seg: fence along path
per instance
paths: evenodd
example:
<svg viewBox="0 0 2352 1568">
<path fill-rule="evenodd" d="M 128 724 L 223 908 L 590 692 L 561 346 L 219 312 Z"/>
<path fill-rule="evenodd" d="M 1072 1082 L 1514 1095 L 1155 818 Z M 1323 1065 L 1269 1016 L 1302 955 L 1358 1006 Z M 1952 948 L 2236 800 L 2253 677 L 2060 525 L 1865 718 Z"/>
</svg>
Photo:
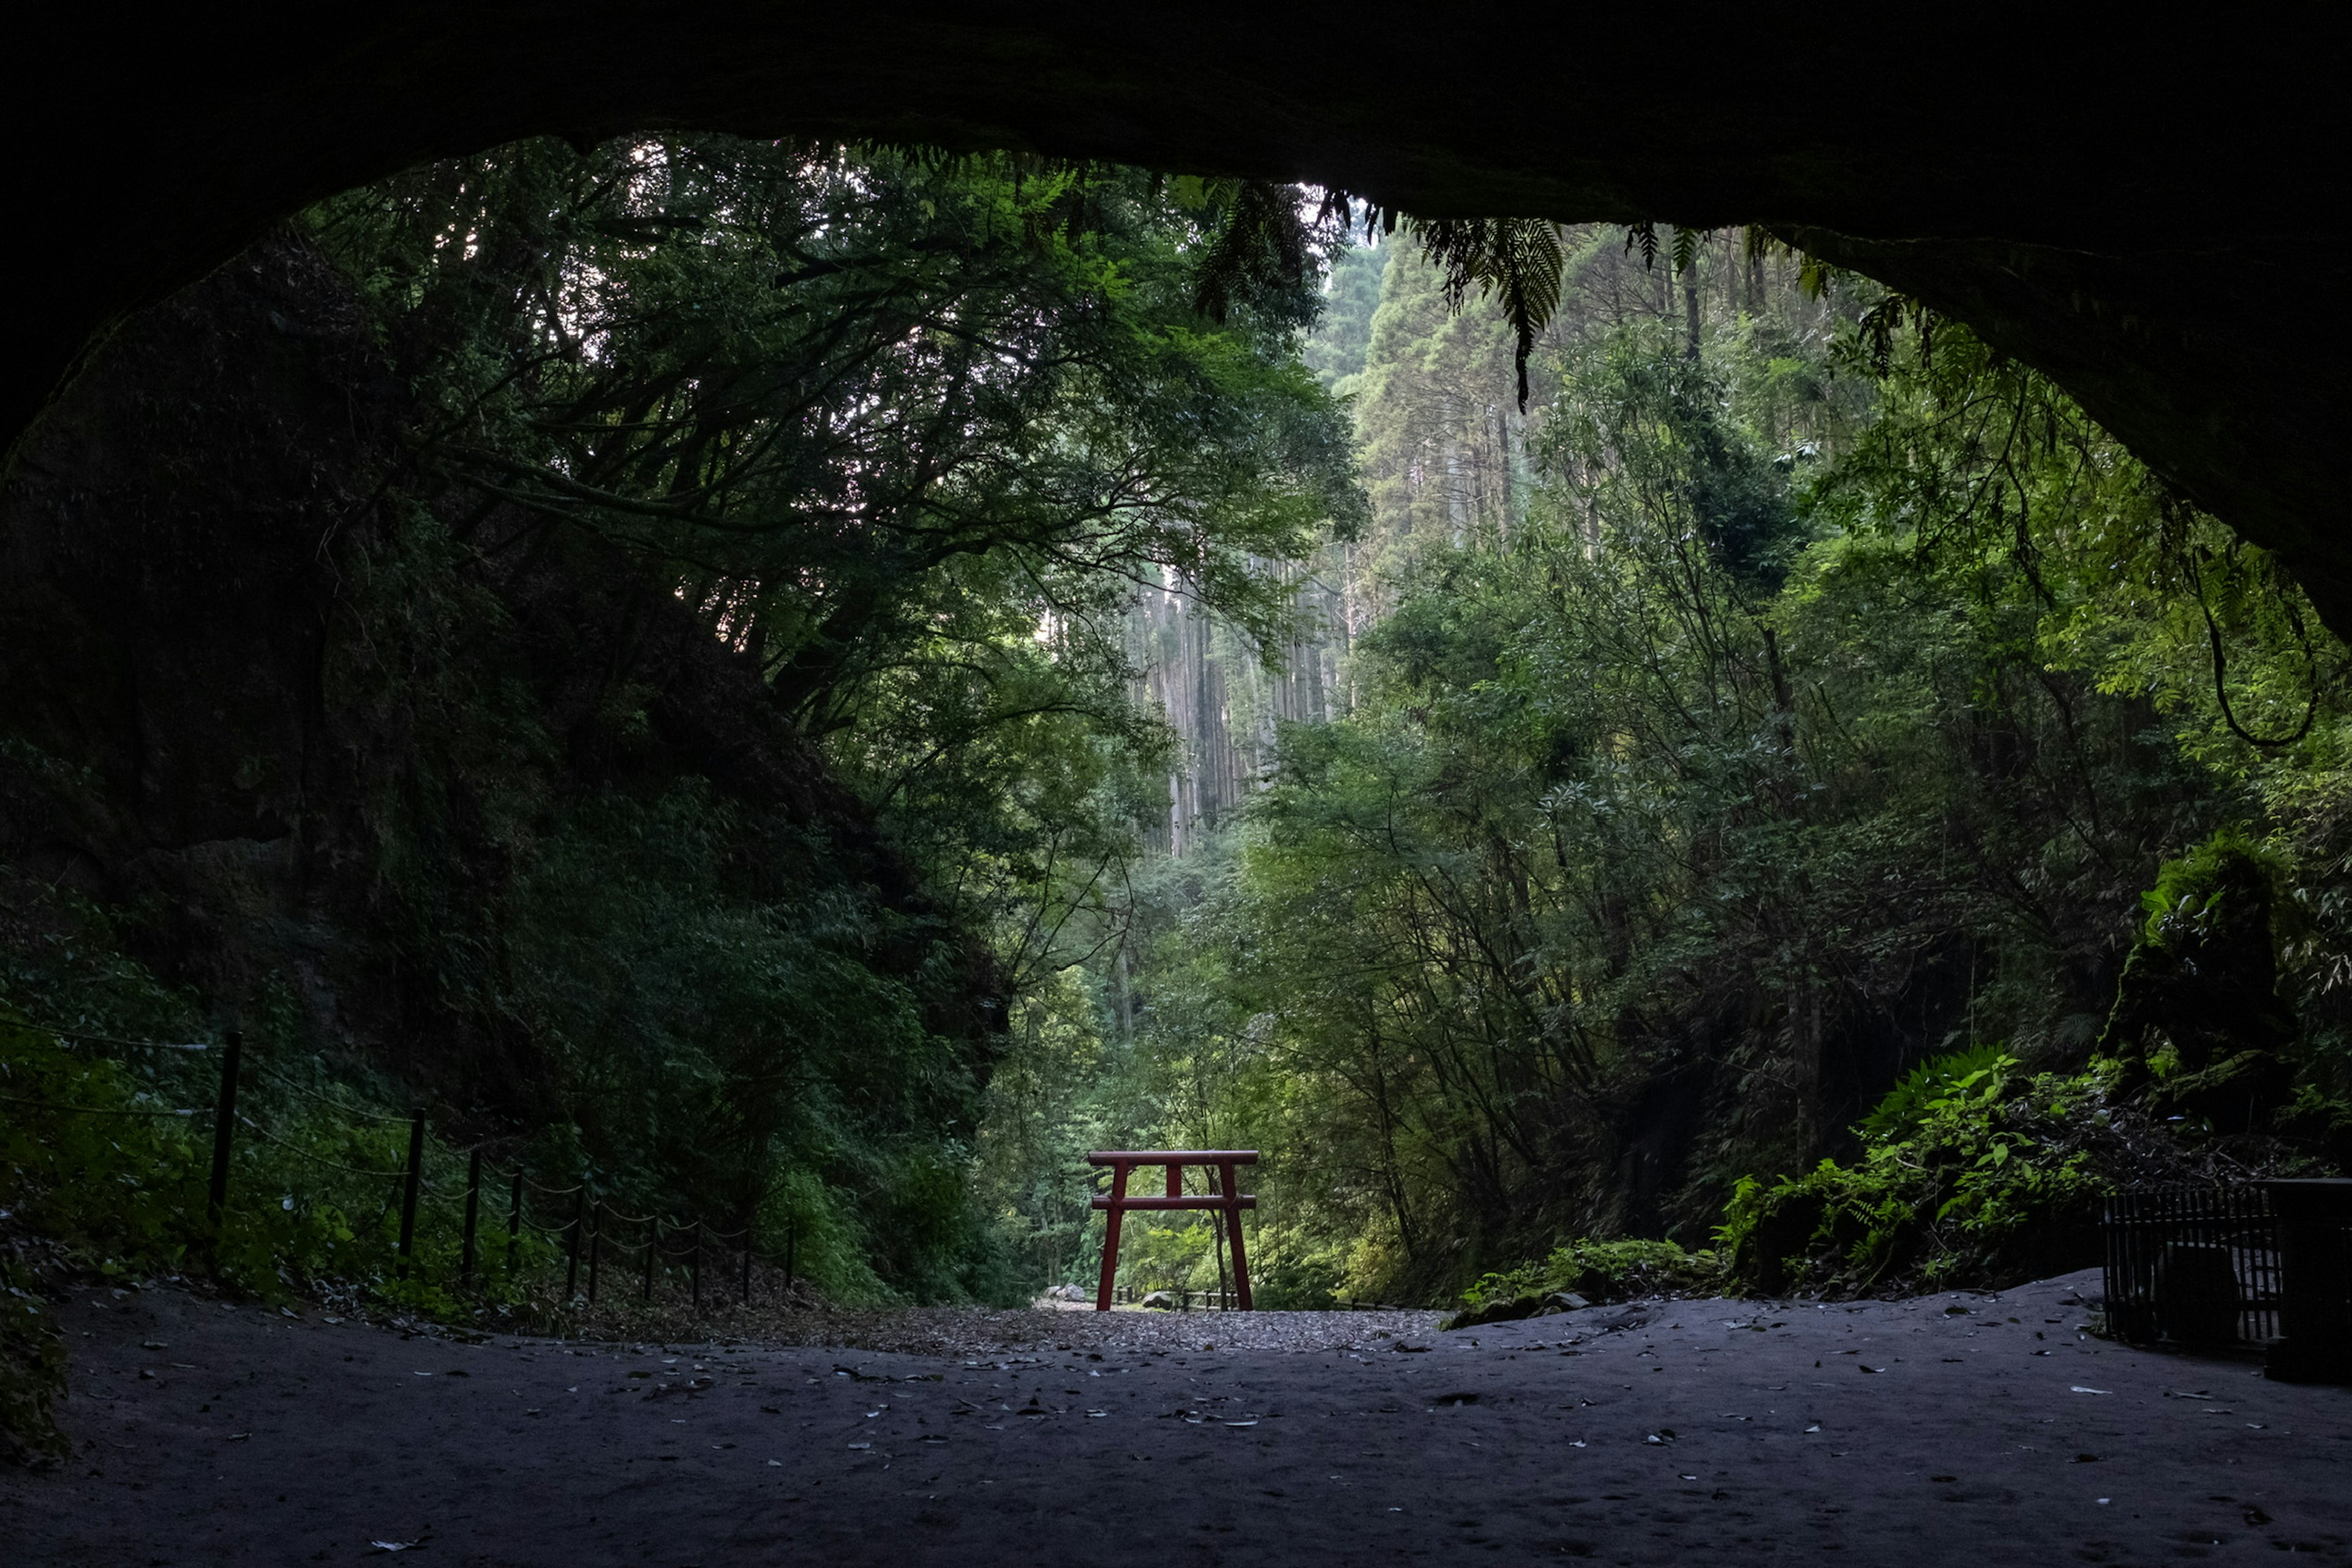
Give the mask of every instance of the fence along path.
<svg viewBox="0 0 2352 1568">
<path fill-rule="evenodd" d="M 550 1259 L 560 1258 L 564 1277 L 563 1300 L 596 1303 L 608 1254 L 618 1255 L 635 1278 L 641 1300 L 651 1301 L 657 1283 L 682 1270 L 694 1306 L 702 1305 L 707 1262 L 725 1261 L 744 1301 L 750 1300 L 756 1247 L 751 1226 L 719 1230 L 704 1220 L 628 1214 L 596 1193 L 587 1177 L 565 1185 L 548 1186 L 518 1163 L 502 1170 L 485 1158 L 488 1146 L 480 1142 L 450 1149 L 467 1159 L 463 1185 L 455 1191 L 426 1177 L 427 1125 L 421 1107 L 405 1116 L 369 1110 L 302 1085 L 259 1063 L 256 1068 L 283 1091 L 375 1128 L 406 1127 L 406 1157 L 397 1167 L 366 1167 L 331 1159 L 268 1127 L 237 1105 L 246 1068 L 242 1031 L 229 1030 L 221 1042 L 140 1041 L 30 1023 L 27 1030 L 68 1043 L 134 1050 L 221 1054 L 217 1089 L 212 1107 L 103 1107 L 0 1094 L 0 1104 L 64 1115 L 193 1120 L 211 1111 L 214 1125 L 206 1194 L 206 1222 L 216 1237 L 229 1213 L 230 1180 L 240 1130 L 311 1166 L 367 1184 L 385 1182 L 383 1219 L 396 1203 L 400 1217 L 394 1251 L 396 1278 L 408 1279 L 418 1270 L 418 1228 L 431 1201 L 461 1229 L 455 1283 L 467 1290 L 480 1282 L 482 1204 L 486 1189 L 505 1187 L 505 1273 L 515 1278 L 523 1268 L 526 1239 L 544 1243 Z M 796 1227 L 788 1226 L 783 1269 L 785 1289 L 793 1288 Z M 530 1212 L 567 1199 L 569 1213 L 551 1222 Z"/>
</svg>

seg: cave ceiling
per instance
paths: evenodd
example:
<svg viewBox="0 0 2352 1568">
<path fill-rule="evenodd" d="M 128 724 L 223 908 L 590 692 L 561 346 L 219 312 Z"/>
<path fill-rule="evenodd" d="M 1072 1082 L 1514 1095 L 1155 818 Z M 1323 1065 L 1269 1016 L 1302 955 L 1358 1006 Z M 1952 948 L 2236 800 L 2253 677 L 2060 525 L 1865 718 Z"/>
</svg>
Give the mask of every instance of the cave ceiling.
<svg viewBox="0 0 2352 1568">
<path fill-rule="evenodd" d="M 2050 373 L 2179 489 L 2286 558 L 2337 631 L 2352 631 L 2352 548 L 2338 522 L 2347 375 L 2344 49 L 2336 8 L 2311 5 L 2188 10 L 1987 4 L 1969 7 L 1638 5 L 1505 0 L 1486 6 L 753 3 L 749 0 L 479 1 L 333 7 L 189 6 L 169 15 L 61 6 L 14 29 L 15 243 L 2 256 L 17 316 L 0 380 L 0 428 L 19 437 L 112 321 L 207 272 L 301 205 L 422 161 L 549 132 L 582 140 L 655 127 L 882 139 L 1110 158 L 1162 169 L 1327 182 L 1421 216 L 1526 216 L 1706 226 L 1756 223 L 1969 322 L 1995 345 Z"/>
</svg>

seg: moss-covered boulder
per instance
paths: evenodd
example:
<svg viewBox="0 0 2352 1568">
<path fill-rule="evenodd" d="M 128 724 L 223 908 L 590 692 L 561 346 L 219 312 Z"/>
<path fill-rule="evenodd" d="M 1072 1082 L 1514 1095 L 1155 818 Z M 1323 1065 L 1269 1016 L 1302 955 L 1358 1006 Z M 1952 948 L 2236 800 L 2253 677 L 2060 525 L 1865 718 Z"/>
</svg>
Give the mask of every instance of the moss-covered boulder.
<svg viewBox="0 0 2352 1568">
<path fill-rule="evenodd" d="M 2263 853 L 2242 834 L 2226 829 L 2161 870 L 2156 888 L 2143 897 L 2148 918 L 2126 967 L 2100 1049 L 2121 1064 L 2120 1092 L 2143 1095 L 2149 1110 L 2229 1134 L 2263 1129 L 2293 1095 L 2294 1072 L 2288 1058 L 2299 1033 L 2292 1007 L 2278 994 L 2272 868 Z"/>
<path fill-rule="evenodd" d="M 1520 1319 L 1648 1296 L 1686 1296 L 1711 1293 L 1720 1288 L 1723 1273 L 1717 1255 L 1710 1251 L 1691 1252 L 1668 1240 L 1576 1240 L 1563 1244 L 1544 1258 L 1507 1272 L 1488 1274 L 1463 1293 L 1464 1309 L 1442 1326 L 1450 1330 Z"/>
</svg>

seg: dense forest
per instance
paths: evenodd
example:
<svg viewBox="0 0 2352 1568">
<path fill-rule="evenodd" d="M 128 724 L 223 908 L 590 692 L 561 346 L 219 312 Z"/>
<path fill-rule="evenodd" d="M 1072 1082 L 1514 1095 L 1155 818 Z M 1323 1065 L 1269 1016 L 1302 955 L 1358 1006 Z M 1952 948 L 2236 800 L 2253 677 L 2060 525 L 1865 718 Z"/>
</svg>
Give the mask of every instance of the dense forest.
<svg viewBox="0 0 2352 1568">
<path fill-rule="evenodd" d="M 2134 1175 L 2335 1168 L 2352 1153 L 2346 651 L 2270 560 L 2179 500 L 2049 383 L 1915 304 L 1753 232 L 1412 224 L 1327 194 L 1014 158 L 687 137 L 521 144 L 346 193 L 119 332 L 29 445 L 0 505 L 0 984 L 11 1269 L 215 1268 L 258 1289 L 336 1279 L 457 1310 L 388 1263 L 392 1221 L 318 1173 L 375 1167 L 414 1105 L 445 1168 L 467 1149 L 646 1212 L 741 1226 L 835 1300 L 1016 1300 L 1096 1267 L 1084 1151 L 1110 1144 L 1260 1147 L 1262 1305 L 1476 1299 L 1599 1268 L 1679 1269 L 1766 1289 L 1869 1289 L 2076 1265 L 2095 1195 Z M 213 1226 L 191 1123 L 44 1120 L 205 1103 L 209 1062 L 143 1042 L 216 1043 L 235 1028 L 257 1064 L 237 1190 L 267 1200 Z M 1202 1288 L 1219 1266 L 1201 1224 L 1131 1231 L 1130 1279 Z"/>
<path fill-rule="evenodd" d="M 1643 232 L 1570 230 L 1561 302 L 1536 348 L 1530 403 L 1516 403 L 1511 322 L 1408 243 L 1338 253 L 1305 357 L 1349 409 L 1371 522 L 1321 547 L 1299 578 L 1307 648 L 1203 625 L 1185 650 L 1219 710 L 1166 705 L 1214 820 L 1179 812 L 1146 862 L 1116 951 L 1058 992 L 1022 999 L 983 1170 L 1025 1222 L 1034 1267 L 1083 1275 L 1088 1247 L 1076 1151 L 1098 1141 L 1262 1147 L 1273 1300 L 1426 1300 L 1656 1279 L 1853 1289 L 2018 1277 L 2095 1261 L 2097 1196 L 2122 1180 L 2339 1168 L 2347 1158 L 2341 647 L 2264 556 L 2180 503 L 2047 383 L 1903 300 L 1741 233 L 1688 235 L 1649 255 Z M 1169 1226 L 1129 1268 L 1143 1283 L 1212 1282 L 1214 1260 L 1199 1229 Z"/>
<path fill-rule="evenodd" d="M 1010 1003 L 1055 982 L 1164 776 L 1162 728 L 1129 698 L 1125 614 L 1140 584 L 1171 584 L 1235 627 L 1273 626 L 1287 601 L 1257 563 L 1297 558 L 1359 511 L 1344 419 L 1295 350 L 1318 299 L 1307 268 L 1229 280 L 1214 321 L 1200 310 L 1193 255 L 1231 195 L 1139 174 L 711 140 L 517 146 L 343 195 L 122 331 L 40 435 L 6 498 L 5 922 L 16 1223 L 45 1225 L 112 1267 L 170 1267 L 205 1236 L 201 1137 L 161 1121 L 152 1151 L 30 1113 L 41 1106 L 207 1102 L 218 1059 L 137 1047 L 246 1037 L 249 1118 L 236 1186 L 266 1201 L 246 1272 L 270 1280 L 287 1247 L 311 1270 L 387 1279 L 391 1219 L 343 1173 L 397 1163 L 383 1124 L 422 1103 L 441 1165 L 465 1146 L 631 1211 L 740 1228 L 843 1299 L 1003 1297 L 1024 1288 L 969 1196 L 967 1173 Z M 80 1213 L 81 1156 L 121 1162 L 133 1212 Z"/>
</svg>

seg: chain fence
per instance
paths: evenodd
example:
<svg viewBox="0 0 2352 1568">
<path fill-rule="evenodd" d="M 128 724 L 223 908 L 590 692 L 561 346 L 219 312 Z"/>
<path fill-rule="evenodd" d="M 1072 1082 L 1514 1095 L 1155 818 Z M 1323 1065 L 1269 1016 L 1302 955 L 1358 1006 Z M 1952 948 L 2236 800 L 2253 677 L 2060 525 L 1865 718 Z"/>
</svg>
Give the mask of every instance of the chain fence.
<svg viewBox="0 0 2352 1568">
<path fill-rule="evenodd" d="M 552 1184 L 518 1161 L 500 1160 L 493 1142 L 456 1143 L 431 1136 L 423 1108 L 404 1115 L 369 1109 L 327 1089 L 301 1084 L 268 1064 L 247 1061 L 242 1032 L 232 1030 L 219 1042 L 139 1040 L 29 1023 L 25 1029 L 69 1047 L 94 1046 L 112 1051 L 218 1054 L 217 1079 L 211 1104 L 103 1106 L 0 1093 L 11 1113 L 212 1122 L 204 1216 L 215 1240 L 244 1203 L 267 1202 L 234 1191 L 238 1153 L 257 1144 L 273 1148 L 313 1177 L 299 1192 L 289 1180 L 277 1202 L 289 1214 L 308 1204 L 358 1219 L 352 1230 L 378 1230 L 397 1214 L 392 1264 L 394 1277 L 467 1294 L 562 1280 L 561 1301 L 590 1309 L 619 1289 L 649 1306 L 663 1293 L 684 1297 L 698 1312 L 710 1292 L 751 1302 L 757 1244 L 750 1223 L 723 1228 L 698 1215 L 630 1212 L 603 1194 L 589 1175 Z M 298 1124 L 276 1122 L 239 1091 L 250 1081 L 267 1082 L 287 1099 L 313 1108 Z M 792 1226 L 780 1268 L 786 1295 L 794 1289 Z"/>
</svg>

